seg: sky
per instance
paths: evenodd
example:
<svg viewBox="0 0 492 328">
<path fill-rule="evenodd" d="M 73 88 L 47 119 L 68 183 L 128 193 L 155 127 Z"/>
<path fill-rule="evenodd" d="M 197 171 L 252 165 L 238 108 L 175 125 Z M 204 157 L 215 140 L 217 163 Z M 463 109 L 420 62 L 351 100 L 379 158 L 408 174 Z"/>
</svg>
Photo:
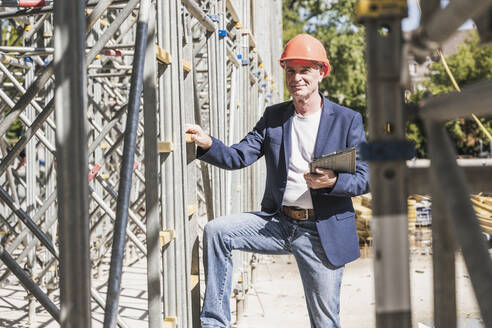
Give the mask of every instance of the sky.
<svg viewBox="0 0 492 328">
<path fill-rule="evenodd" d="M 417 0 L 407 0 L 408 8 L 408 17 L 402 21 L 402 30 L 407 31 L 412 30 L 418 27 L 420 19 L 420 15 L 417 3 Z M 473 22 L 470 20 L 460 27 L 460 29 L 469 29 L 473 27 Z M 443 7 L 447 5 L 449 1 L 445 0 L 441 0 L 441 6 Z M 424 1 L 426 0 L 419 0 Z"/>
</svg>

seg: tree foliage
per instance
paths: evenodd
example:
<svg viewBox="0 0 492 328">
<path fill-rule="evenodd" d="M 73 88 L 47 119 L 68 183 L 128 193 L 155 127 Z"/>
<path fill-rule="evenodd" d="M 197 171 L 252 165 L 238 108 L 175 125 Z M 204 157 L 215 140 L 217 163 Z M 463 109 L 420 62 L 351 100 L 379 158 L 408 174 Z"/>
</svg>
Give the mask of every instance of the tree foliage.
<svg viewBox="0 0 492 328">
<path fill-rule="evenodd" d="M 462 88 L 478 82 L 492 77 L 492 46 L 484 46 L 480 44 L 478 35 L 475 31 L 471 31 L 466 41 L 458 47 L 458 51 L 445 59 L 458 85 Z M 486 134 L 482 131 L 474 120 L 469 119 L 460 118 L 446 123 L 446 127 L 449 134 L 455 144 L 458 155 L 475 156 L 480 156 L 480 141 L 482 141 L 484 146 L 488 147 L 490 143 Z M 448 75 L 442 62 L 434 63 L 430 67 L 430 73 L 427 78 L 423 83 L 424 88 L 429 95 L 438 95 L 444 93 L 456 91 Z M 422 134 L 423 129 L 413 122 L 410 122 L 407 126 L 407 134 L 417 142 L 417 149 L 419 157 L 426 157 L 425 138 Z M 484 118 L 480 118 L 480 120 L 487 130 L 492 134 L 492 120 Z M 425 92 L 419 91 L 414 93 L 411 97 L 412 101 L 418 101 L 424 96 Z"/>
</svg>

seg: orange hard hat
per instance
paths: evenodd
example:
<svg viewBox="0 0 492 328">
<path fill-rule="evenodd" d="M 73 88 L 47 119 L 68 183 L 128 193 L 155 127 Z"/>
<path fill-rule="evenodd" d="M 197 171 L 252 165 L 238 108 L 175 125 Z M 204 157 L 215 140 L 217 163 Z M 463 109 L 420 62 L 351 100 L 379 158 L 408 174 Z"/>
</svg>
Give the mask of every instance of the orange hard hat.
<svg viewBox="0 0 492 328">
<path fill-rule="evenodd" d="M 280 60 L 280 65 L 284 68 L 285 62 L 289 60 L 296 59 L 306 60 L 318 62 L 324 66 L 324 73 L 323 77 L 325 77 L 329 74 L 331 67 L 328 59 L 326 53 L 325 49 L 321 42 L 317 39 L 307 34 L 299 34 L 290 40 L 285 47 Z"/>
</svg>

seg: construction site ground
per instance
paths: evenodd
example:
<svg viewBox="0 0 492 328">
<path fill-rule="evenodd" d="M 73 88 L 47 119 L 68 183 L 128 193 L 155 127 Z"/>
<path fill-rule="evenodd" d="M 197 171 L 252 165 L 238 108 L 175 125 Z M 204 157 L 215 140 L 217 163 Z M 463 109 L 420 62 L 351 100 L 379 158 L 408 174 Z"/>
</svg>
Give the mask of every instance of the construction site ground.
<svg viewBox="0 0 492 328">
<path fill-rule="evenodd" d="M 261 256 L 257 270 L 257 279 L 247 298 L 247 309 L 235 327 L 246 328 L 309 327 L 309 320 L 303 294 L 302 286 L 295 260 L 292 256 Z M 372 249 L 368 247 L 363 250 L 363 257 L 346 266 L 342 284 L 341 307 L 341 322 L 343 328 L 366 328 L 375 327 L 375 312 Z M 410 266 L 412 288 L 411 294 L 413 327 L 421 328 L 432 327 L 432 258 L 429 243 L 411 247 L 411 261 Z M 124 267 L 123 286 L 120 301 L 120 317 L 132 328 L 147 327 L 146 263 L 143 259 Z M 0 327 L 59 327 L 37 302 L 37 314 L 32 325 L 28 324 L 28 305 L 25 292 L 21 286 L 13 283 L 16 278 L 11 276 L 11 283 L 0 287 Z M 463 328 L 483 327 L 474 295 L 471 288 L 470 280 L 461 255 L 458 254 L 456 262 L 458 327 Z M 93 327 L 102 327 L 103 311 L 94 303 L 93 310 Z M 94 280 L 92 286 L 105 297 L 106 284 L 104 280 Z M 232 316 L 235 321 L 235 300 L 231 299 L 233 311 Z M 59 306 L 59 297 L 55 294 L 50 296 Z M 101 273 L 101 278 L 107 275 L 108 265 Z"/>
</svg>

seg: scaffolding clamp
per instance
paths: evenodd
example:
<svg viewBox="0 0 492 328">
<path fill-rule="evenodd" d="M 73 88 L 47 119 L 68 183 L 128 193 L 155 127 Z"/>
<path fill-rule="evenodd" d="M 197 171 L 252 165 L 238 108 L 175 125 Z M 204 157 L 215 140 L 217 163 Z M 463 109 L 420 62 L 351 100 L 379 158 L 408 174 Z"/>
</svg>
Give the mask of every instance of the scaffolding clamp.
<svg viewBox="0 0 492 328">
<path fill-rule="evenodd" d="M 166 317 L 163 322 L 162 328 L 175 328 L 177 325 L 177 317 Z"/>
<path fill-rule="evenodd" d="M 360 148 L 360 155 L 362 160 L 370 162 L 373 161 L 402 161 L 409 160 L 415 157 L 415 144 L 413 141 L 401 140 L 381 140 L 368 143 L 361 143 Z"/>
<path fill-rule="evenodd" d="M 359 0 L 356 5 L 356 16 L 358 21 L 361 22 L 367 19 L 376 19 L 392 17 L 407 17 L 407 13 L 408 9 L 406 0 Z"/>
<path fill-rule="evenodd" d="M 170 229 L 166 229 L 168 230 L 160 231 L 159 236 L 160 246 L 163 247 L 170 243 L 174 238 L 175 240 L 175 230 Z"/>
<path fill-rule="evenodd" d="M 218 36 L 221 37 L 225 37 L 227 36 L 227 32 L 228 31 L 224 30 L 219 29 L 218 32 Z"/>
</svg>

